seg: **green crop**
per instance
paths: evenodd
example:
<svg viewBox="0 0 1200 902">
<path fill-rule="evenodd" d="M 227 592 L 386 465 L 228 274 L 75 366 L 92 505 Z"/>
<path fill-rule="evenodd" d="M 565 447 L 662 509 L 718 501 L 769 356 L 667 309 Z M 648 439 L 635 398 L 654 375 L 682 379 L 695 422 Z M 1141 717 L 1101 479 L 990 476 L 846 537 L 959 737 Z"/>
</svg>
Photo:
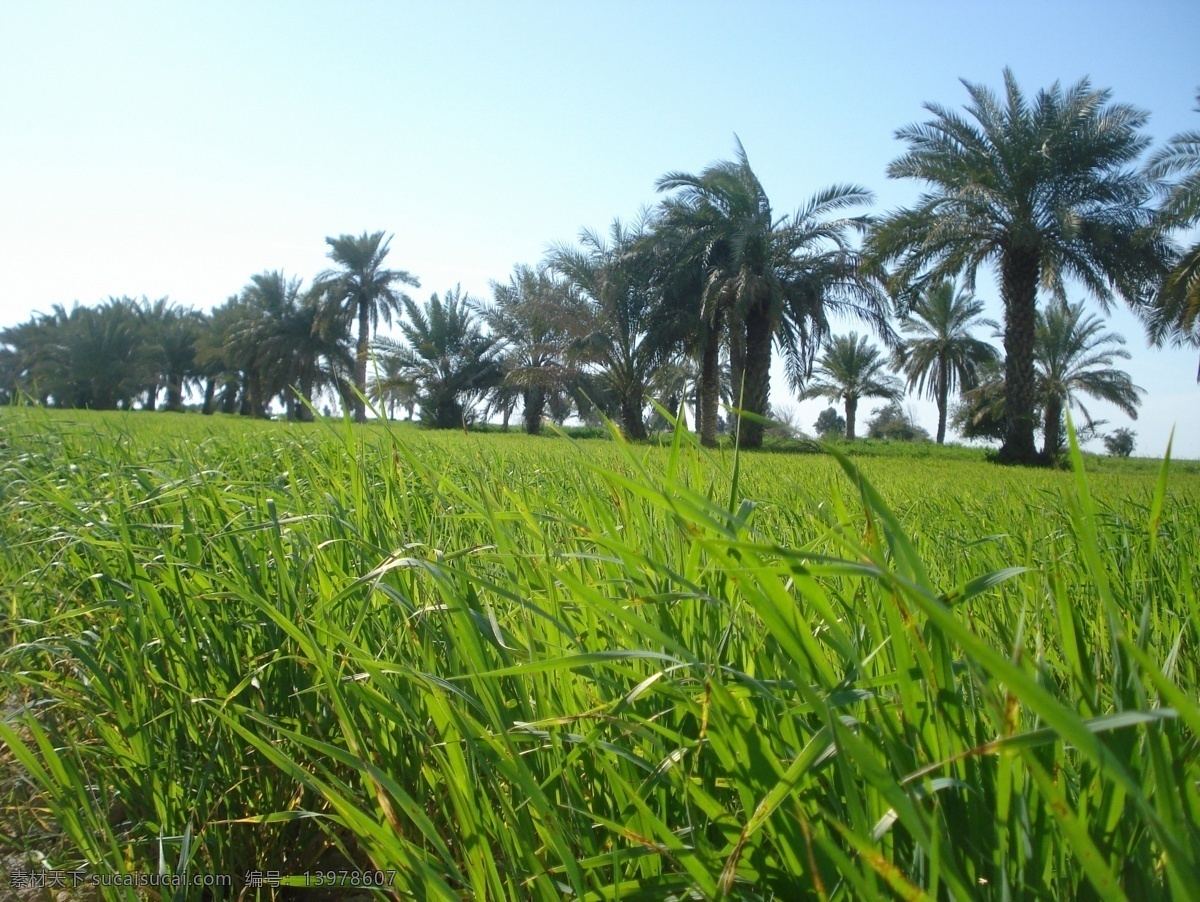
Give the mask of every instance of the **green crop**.
<svg viewBox="0 0 1200 902">
<path fill-rule="evenodd" d="M 427 899 L 1192 898 L 1200 894 L 1200 602 L 1200 482 L 1191 472 L 1102 469 L 1028 473 L 965 458 L 708 453 L 678 430 L 664 447 L 324 424 L 249 424 L 181 416 L 54 414 L 13 410 L 0 417 L 0 622 L 7 808 L 0 845 L 41 850 L 52 865 L 103 872 L 232 873 L 276 869 L 287 886 L 312 869 L 395 871 L 394 886 L 377 895 Z"/>
</svg>

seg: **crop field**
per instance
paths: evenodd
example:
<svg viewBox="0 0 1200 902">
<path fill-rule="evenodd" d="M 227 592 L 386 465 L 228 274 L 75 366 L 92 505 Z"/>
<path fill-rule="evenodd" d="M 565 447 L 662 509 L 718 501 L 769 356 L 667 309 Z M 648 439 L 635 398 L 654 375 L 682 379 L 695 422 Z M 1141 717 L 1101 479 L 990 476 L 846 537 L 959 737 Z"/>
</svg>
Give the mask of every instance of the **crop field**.
<svg viewBox="0 0 1200 902">
<path fill-rule="evenodd" d="M 204 889 L 204 898 L 301 898 L 320 877 L 383 899 L 1185 899 L 1200 896 L 1200 471 L 1195 464 L 1075 460 L 1072 472 L 1000 468 L 967 451 L 911 456 L 704 451 L 682 430 L 654 445 L 609 440 L 423 431 L 407 426 L 263 423 L 190 415 L 12 410 L 0 411 L 0 691 L 0 858 L 105 874 L 234 875 L 232 887 Z M 202 898 L 200 891 L 105 887 L 106 898 Z M 250 871 L 279 875 L 269 886 L 246 886 Z"/>
</svg>

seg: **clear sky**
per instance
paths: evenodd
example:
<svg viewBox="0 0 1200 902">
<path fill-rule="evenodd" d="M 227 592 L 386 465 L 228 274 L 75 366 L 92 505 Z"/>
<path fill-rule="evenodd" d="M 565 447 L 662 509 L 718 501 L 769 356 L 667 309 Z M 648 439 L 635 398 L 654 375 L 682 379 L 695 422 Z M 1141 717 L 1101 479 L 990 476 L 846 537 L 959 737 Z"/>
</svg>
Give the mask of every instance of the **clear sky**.
<svg viewBox="0 0 1200 902">
<path fill-rule="evenodd" d="M 486 296 L 490 279 L 506 280 L 514 264 L 539 261 L 546 247 L 655 202 L 654 180 L 668 170 L 696 171 L 731 154 L 737 134 L 779 214 L 790 211 L 826 184 L 854 182 L 876 192 L 876 213 L 914 201 L 920 186 L 886 179 L 885 165 L 902 150 L 895 129 L 926 117 L 923 101 L 960 108 L 967 98 L 958 78 L 999 87 L 1003 66 L 1011 66 L 1026 91 L 1085 78 L 1151 113 L 1149 132 L 1157 142 L 1200 125 L 1200 3 L 1186 2 L 606 3 L 190 2 L 0 2 L 0 325 L 12 324 L 56 303 L 93 303 L 110 295 L 159 296 L 207 309 L 235 293 L 257 272 L 278 267 L 308 280 L 326 266 L 324 236 L 384 229 L 393 234 L 391 262 L 421 278 L 418 298 L 456 285 Z M 1177 455 L 1200 459 L 1200 402 L 1196 350 L 1148 350 L 1136 319 L 1118 310 L 1109 323 L 1129 339 L 1129 373 L 1148 392 L 1137 423 L 1097 402 L 1092 414 L 1138 431 L 1138 453 L 1160 454 L 1174 423 Z M 807 429 L 825 403 L 789 401 L 781 378 L 771 400 L 795 408 Z M 977 291 L 1000 317 L 995 278 L 982 273 Z M 915 406 L 926 428 L 936 425 L 932 404 Z"/>
</svg>

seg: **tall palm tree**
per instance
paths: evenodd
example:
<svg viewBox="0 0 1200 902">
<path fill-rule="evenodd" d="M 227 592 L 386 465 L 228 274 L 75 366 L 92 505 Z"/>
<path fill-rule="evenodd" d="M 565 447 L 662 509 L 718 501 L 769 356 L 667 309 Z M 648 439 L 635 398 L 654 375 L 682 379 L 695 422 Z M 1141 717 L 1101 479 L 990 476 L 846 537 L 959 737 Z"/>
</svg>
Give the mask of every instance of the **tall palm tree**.
<svg viewBox="0 0 1200 902">
<path fill-rule="evenodd" d="M 671 197 L 660 204 L 648 234 L 636 251 L 646 262 L 651 287 L 658 299 L 655 321 L 656 341 L 665 349 L 695 360 L 696 430 L 704 447 L 714 447 L 717 442 L 718 410 L 722 395 L 721 349 L 726 317 L 726 305 L 723 299 L 705 290 L 712 249 L 706 239 L 712 211 Z"/>
<path fill-rule="evenodd" d="M 340 330 L 325 328 L 325 315 L 319 291 L 308 291 L 301 294 L 285 309 L 272 334 L 266 349 L 284 382 L 284 395 L 288 418 L 309 421 L 313 419 L 313 408 L 300 400 L 312 401 L 322 388 L 336 388 L 353 370 L 355 359 L 345 334 Z"/>
<path fill-rule="evenodd" d="M 8 403 L 24 395 L 43 405 L 47 404 L 54 393 L 52 383 L 61 376 L 53 362 L 53 354 L 60 320 L 54 315 L 34 314 L 29 320 L 0 331 L 0 341 L 3 371 L 3 386 Z"/>
<path fill-rule="evenodd" d="M 1064 297 L 1064 278 L 1074 277 L 1107 308 L 1116 294 L 1136 306 L 1164 268 L 1170 246 L 1153 227 L 1147 180 L 1131 167 L 1149 143 L 1141 131 L 1148 114 L 1126 104 L 1111 104 L 1109 90 L 1094 90 L 1086 79 L 1065 90 L 1057 83 L 1028 102 L 1010 70 L 1004 70 L 1004 101 L 985 87 L 964 82 L 970 97 L 965 116 L 936 104 L 925 105 L 934 118 L 898 130 L 909 149 L 888 166 L 888 177 L 920 179 L 929 187 L 914 207 L 889 214 L 875 229 L 869 247 L 878 262 L 900 261 L 894 276 L 900 284 L 916 283 L 921 276 L 944 277 L 964 272 L 971 289 L 980 264 L 996 264 L 1005 311 L 1006 433 L 1001 459 L 1026 463 L 1038 459 L 1034 443 L 1036 383 L 1033 358 L 1038 287 L 1048 288 L 1058 299 Z"/>
<path fill-rule="evenodd" d="M 200 377 L 196 356 L 203 325 L 202 315 L 192 308 L 176 306 L 167 319 L 163 322 L 155 343 L 156 357 L 161 366 L 161 377 L 167 389 L 166 410 L 179 412 L 183 410 L 183 399 L 187 384 Z"/>
<path fill-rule="evenodd" d="M 949 394 L 961 386 L 969 389 L 975 385 L 980 365 L 999 357 L 993 345 L 971 336 L 971 327 L 985 325 L 999 328 L 994 322 L 981 318 L 983 303 L 964 290 L 956 290 L 953 282 L 944 279 L 917 296 L 901 326 L 907 336 L 895 352 L 896 365 L 907 375 L 907 388 L 935 399 L 939 414 L 936 442 L 943 445 L 945 436 Z"/>
<path fill-rule="evenodd" d="M 658 190 L 677 192 L 665 211 L 670 218 L 696 233 L 691 246 L 701 254 L 704 271 L 703 308 L 706 321 L 724 314 L 729 332 L 730 359 L 735 392 L 745 410 L 764 418 L 768 413 L 772 350 L 777 332 L 787 355 L 793 384 L 800 385 L 810 369 L 815 352 L 828 333 L 827 311 L 836 305 L 851 314 L 865 318 L 891 338 L 886 319 L 884 294 L 860 267 L 848 244 L 851 231 L 866 224 L 866 218 L 833 218 L 832 213 L 872 202 L 872 193 L 858 186 L 833 186 L 818 193 L 794 215 L 777 218 L 739 140 L 735 160 L 715 163 L 698 175 L 673 171 L 658 180 Z M 762 443 L 763 423 L 750 417 L 738 427 L 740 445 L 757 448 Z"/>
<path fill-rule="evenodd" d="M 587 332 L 580 342 L 581 352 L 595 369 L 597 381 L 606 395 L 613 398 L 622 428 L 630 439 L 646 438 L 644 412 L 658 366 L 669 354 L 668 346 L 657 336 L 655 319 L 659 309 L 659 298 L 646 268 L 647 258 L 634 252 L 646 235 L 647 216 L 643 215 L 630 227 L 615 219 L 606 238 L 591 230 L 581 231 L 578 248 L 560 244 L 550 250 L 548 261 L 588 303 L 582 318 Z"/>
<path fill-rule="evenodd" d="M 1123 336 L 1105 330 L 1103 323 L 1098 317 L 1084 314 L 1083 304 L 1054 302 L 1043 314 L 1039 314 L 1036 329 L 1037 394 L 1044 413 L 1044 455 L 1049 458 L 1057 454 L 1061 441 L 1063 412 L 1069 406 L 1079 409 L 1089 427 L 1094 420 L 1079 399 L 1080 394 L 1110 402 L 1135 420 L 1144 390 L 1134 384 L 1127 373 L 1114 368 L 1116 361 L 1130 358 Z"/>
<path fill-rule="evenodd" d="M 223 304 L 216 306 L 207 317 L 198 340 L 196 353 L 197 369 L 205 380 L 204 399 L 202 409 L 203 415 L 211 415 L 216 411 L 218 402 L 223 413 L 232 414 L 236 411 L 238 395 L 244 382 L 243 361 L 235 352 L 238 348 L 234 335 L 240 331 L 247 310 L 239 295 L 232 295 Z M 253 354 L 253 348 L 248 348 L 249 354 Z M 220 399 L 216 394 L 220 388 Z"/>
<path fill-rule="evenodd" d="M 54 336 L 47 361 L 56 373 L 53 384 L 55 405 L 100 410 L 129 409 L 145 385 L 146 362 L 142 352 L 144 339 L 140 326 L 138 301 L 123 297 L 112 298 L 94 307 L 74 306 L 68 315 L 60 306 L 55 312 Z"/>
<path fill-rule="evenodd" d="M 419 385 L 412 373 L 403 366 L 403 361 L 394 354 L 379 354 L 376 359 L 376 370 L 371 381 L 369 397 L 390 419 L 394 419 L 397 407 L 407 410 L 409 422 L 412 419 L 419 400 Z"/>
<path fill-rule="evenodd" d="M 1147 311 L 1147 319 L 1151 340 L 1158 346 L 1168 339 L 1174 344 L 1200 346 L 1200 240 L 1180 252 Z M 1167 188 L 1167 194 L 1159 212 L 1161 225 L 1171 229 L 1188 228 L 1200 223 L 1200 131 L 1190 131 L 1175 136 L 1147 162 L 1147 175 L 1157 180 L 1179 175 L 1179 180 Z M 1200 94 L 1198 94 L 1196 111 L 1200 113 Z M 1200 383 L 1200 368 L 1196 379 Z"/>
<path fill-rule="evenodd" d="M 179 308 L 165 296 L 152 301 L 144 297 L 136 305 L 142 336 L 142 354 L 146 367 L 146 382 L 143 409 L 154 412 L 157 407 L 157 398 L 165 377 L 166 362 L 163 357 L 160 340 L 178 316 Z"/>
<path fill-rule="evenodd" d="M 834 402 L 844 402 L 847 440 L 855 440 L 855 427 L 858 402 L 864 398 L 875 397 L 898 401 L 903 395 L 901 382 L 887 373 L 887 360 L 883 353 L 865 337 L 852 332 L 847 335 L 834 337 L 816 365 L 812 379 L 805 390 L 804 397 L 824 397 Z"/>
<path fill-rule="evenodd" d="M 355 397 L 353 404 L 356 421 L 362 423 L 366 420 L 365 396 L 367 389 L 367 363 L 370 347 L 371 328 L 377 327 L 379 318 L 390 324 L 392 313 L 398 313 L 409 299 L 397 286 L 419 287 L 419 280 L 406 271 L 386 269 L 383 264 L 389 249 L 390 237 L 385 240 L 383 230 L 359 236 L 342 235 L 337 238 L 327 237 L 326 242 L 331 248 L 328 255 L 338 268 L 323 271 L 318 277 L 318 282 L 327 299 L 331 315 L 341 310 L 352 320 L 357 319 L 358 329 L 354 375 L 355 385 L 361 397 Z"/>
<path fill-rule="evenodd" d="M 234 358 L 240 361 L 246 377 L 246 405 L 251 416 L 266 416 L 272 400 L 285 392 L 291 381 L 291 349 L 284 337 L 288 331 L 288 321 L 299 305 L 302 292 L 302 281 L 299 277 L 288 279 L 281 269 L 254 274 L 241 293 L 241 308 L 238 323 L 230 337 L 229 347 Z"/>
<path fill-rule="evenodd" d="M 408 346 L 387 339 L 377 342 L 385 369 L 414 382 L 419 388 L 419 401 L 422 422 L 436 428 L 451 428 L 462 425 L 467 411 L 473 402 L 499 380 L 502 375 L 496 361 L 499 351 L 499 337 L 484 334 L 474 310 L 477 305 L 459 288 L 445 293 L 444 300 L 435 293 L 425 305 L 419 306 L 407 297 L 403 301 L 405 317 L 400 326 Z"/>
<path fill-rule="evenodd" d="M 528 434 L 539 434 L 546 406 L 550 399 L 569 391 L 579 372 L 570 359 L 571 347 L 583 310 L 567 285 L 553 278 L 549 271 L 522 265 L 515 268 L 507 283 L 492 282 L 492 303 L 480 308 L 484 320 L 503 345 L 504 384 L 520 389 L 525 429 Z"/>
</svg>

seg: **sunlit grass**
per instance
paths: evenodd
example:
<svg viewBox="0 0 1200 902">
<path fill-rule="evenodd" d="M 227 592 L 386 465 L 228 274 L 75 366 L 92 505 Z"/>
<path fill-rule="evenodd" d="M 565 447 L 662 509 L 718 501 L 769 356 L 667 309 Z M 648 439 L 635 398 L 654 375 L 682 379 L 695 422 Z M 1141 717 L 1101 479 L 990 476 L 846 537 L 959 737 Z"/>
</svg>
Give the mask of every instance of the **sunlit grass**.
<svg viewBox="0 0 1200 902">
<path fill-rule="evenodd" d="M 394 894 L 423 898 L 892 898 L 1192 897 L 1200 883 L 1198 663 L 1200 479 L 1173 471 L 1027 472 L 961 459 L 705 453 L 681 432 L 665 447 L 349 426 L 7 411 L 0 420 L 1 564 L 5 764 L 32 787 L 13 791 L 4 844 L 38 846 L 58 867 L 241 874 L 251 867 L 294 875 L 317 866 L 395 870 Z"/>
</svg>

